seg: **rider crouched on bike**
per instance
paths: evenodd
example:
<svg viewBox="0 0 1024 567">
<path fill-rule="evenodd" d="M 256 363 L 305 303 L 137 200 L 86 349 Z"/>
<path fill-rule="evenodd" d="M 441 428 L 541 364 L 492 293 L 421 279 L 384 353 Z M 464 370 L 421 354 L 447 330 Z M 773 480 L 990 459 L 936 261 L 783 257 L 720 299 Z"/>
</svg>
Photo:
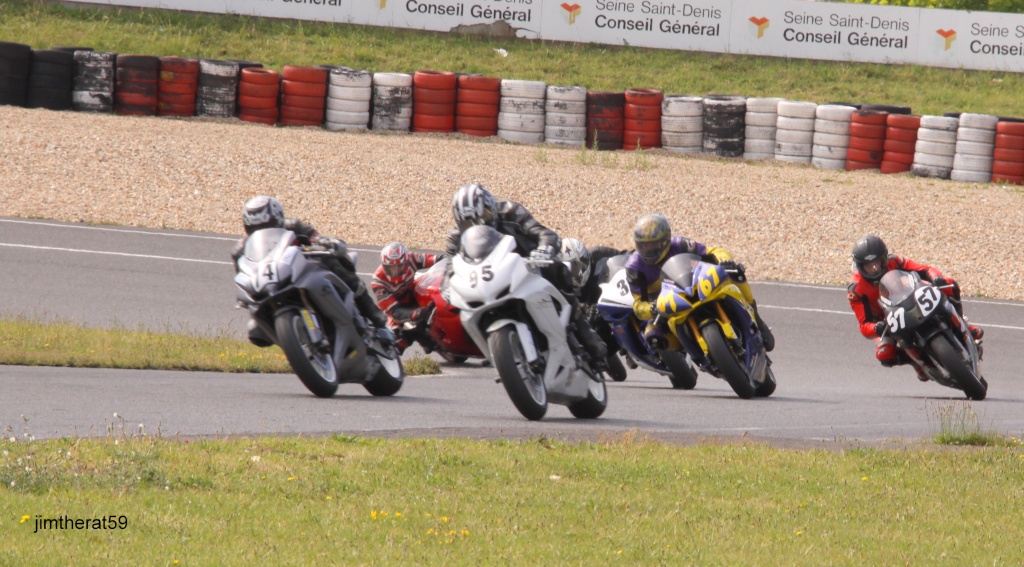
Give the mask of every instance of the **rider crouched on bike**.
<svg viewBox="0 0 1024 567">
<path fill-rule="evenodd" d="M 915 272 L 925 281 L 930 282 L 946 294 L 958 315 L 963 318 L 962 305 L 959 286 L 953 279 L 946 277 L 937 269 L 897 255 L 890 255 L 887 246 L 879 236 L 867 235 L 856 242 L 852 251 L 854 267 L 853 282 L 848 289 L 848 297 L 850 305 L 858 320 L 859 330 L 864 337 L 874 339 L 876 343 L 876 357 L 885 368 L 911 363 L 908 355 L 898 348 L 894 337 L 888 335 L 884 336 L 887 325 L 884 320 L 884 313 L 878 301 L 880 295 L 879 282 L 886 272 L 893 269 Z M 980 342 L 984 333 L 982 329 L 969 323 L 968 330 L 976 342 Z M 928 381 L 928 377 L 917 368 L 919 380 Z"/>
<path fill-rule="evenodd" d="M 376 270 L 371 280 L 370 286 L 375 295 L 377 304 L 388 317 L 388 326 L 398 339 L 396 344 L 401 354 L 423 331 L 421 327 L 429 317 L 432 308 L 419 306 L 414 293 L 415 275 L 418 270 L 427 269 L 435 264 L 440 256 L 433 254 L 411 252 L 403 243 L 391 242 L 381 250 L 381 264 Z M 413 331 L 403 331 L 403 324 L 411 322 L 417 326 Z M 430 352 L 429 341 L 425 341 L 424 351 Z"/>
<path fill-rule="evenodd" d="M 727 251 L 721 248 L 708 248 L 702 243 L 671 234 L 671 228 L 668 219 L 659 213 L 642 217 L 635 226 L 633 235 L 636 250 L 629 258 L 626 265 L 627 282 L 634 299 L 634 312 L 641 321 L 649 321 L 645 335 L 653 348 L 675 350 L 681 347 L 677 339 L 667 328 L 665 324 L 653 325 L 657 312 L 656 301 L 661 289 L 661 268 L 667 259 L 682 253 L 690 253 L 700 256 L 702 261 L 717 264 L 726 270 L 755 312 L 755 318 L 766 352 L 774 349 L 774 337 L 770 329 L 762 320 L 750 287 L 746 279 L 743 265 L 735 262 Z"/>
<path fill-rule="evenodd" d="M 445 252 L 451 257 L 458 253 L 463 232 L 474 225 L 489 225 L 500 233 L 513 236 L 517 245 L 516 252 L 532 259 L 554 262 L 540 270 L 540 274 L 554 285 L 566 298 L 572 309 L 571 318 L 575 324 L 577 335 L 598 368 L 604 367 L 607 350 L 605 344 L 589 325 L 582 313 L 575 295 L 569 270 L 560 260 L 560 238 L 555 232 L 540 224 L 523 205 L 509 200 L 497 201 L 489 191 L 477 182 L 459 187 L 453 199 L 453 216 L 457 226 L 447 236 Z M 451 264 L 445 278 L 445 286 L 451 274 Z"/>
<path fill-rule="evenodd" d="M 369 319 L 378 329 L 386 328 L 387 319 L 370 296 L 366 287 L 356 273 L 356 267 L 347 254 L 347 244 L 342 240 L 336 238 L 323 236 L 311 225 L 299 219 L 285 217 L 282 205 L 277 199 L 267 196 L 257 196 L 246 202 L 243 208 L 243 224 L 246 236 L 239 240 L 232 251 L 232 257 L 237 272 L 237 260 L 243 255 L 247 238 L 258 230 L 269 228 L 282 228 L 295 232 L 297 244 L 305 246 L 315 246 L 333 254 L 322 259 L 322 264 L 338 276 L 355 294 L 355 303 L 363 317 Z M 249 339 L 253 344 L 263 347 L 274 344 L 251 319 L 248 325 Z"/>
</svg>

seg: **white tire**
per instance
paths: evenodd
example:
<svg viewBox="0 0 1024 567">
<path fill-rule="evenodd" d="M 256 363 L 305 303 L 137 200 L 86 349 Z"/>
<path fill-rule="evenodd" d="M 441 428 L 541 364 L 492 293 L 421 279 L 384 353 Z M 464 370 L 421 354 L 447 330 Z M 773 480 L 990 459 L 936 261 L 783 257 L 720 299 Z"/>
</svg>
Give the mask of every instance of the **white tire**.
<svg viewBox="0 0 1024 567">
<path fill-rule="evenodd" d="M 408 99 L 411 105 L 412 99 L 412 87 L 394 86 L 375 86 L 373 89 L 373 96 L 385 99 L 397 98 L 402 99 Z"/>
<path fill-rule="evenodd" d="M 991 158 L 994 152 L 994 145 L 985 143 L 964 141 L 958 141 L 955 146 L 955 154 L 966 154 L 979 156 L 983 156 Z"/>
<path fill-rule="evenodd" d="M 549 138 L 545 137 L 544 143 L 562 146 L 575 147 L 583 147 L 585 143 L 585 139 L 565 139 Z"/>
<path fill-rule="evenodd" d="M 927 128 L 920 128 L 918 131 L 917 141 L 935 142 L 938 143 L 955 144 L 957 137 L 957 132 L 954 130 L 939 130 Z"/>
<path fill-rule="evenodd" d="M 331 131 L 354 130 L 365 130 L 369 128 L 367 123 L 358 124 L 352 123 L 342 123 L 327 121 L 325 123 L 325 128 Z"/>
<path fill-rule="evenodd" d="M 994 144 L 996 134 L 995 130 L 988 130 L 964 127 L 960 127 L 957 131 L 956 141 L 979 142 L 989 144 Z"/>
<path fill-rule="evenodd" d="M 740 111 L 746 113 L 746 99 L 742 97 L 730 96 L 725 96 L 717 97 L 713 96 L 704 98 L 705 113 L 707 113 L 710 107 L 711 112 L 720 114 L 723 113 L 736 112 Z"/>
<path fill-rule="evenodd" d="M 777 131 L 776 127 L 758 126 L 753 126 L 747 125 L 744 130 L 746 139 L 768 140 L 772 140 L 776 139 Z"/>
<path fill-rule="evenodd" d="M 662 116 L 661 121 L 662 131 L 681 132 L 703 132 L 703 118 L 698 116 L 685 117 L 671 116 Z"/>
<path fill-rule="evenodd" d="M 912 167 L 911 172 L 915 175 L 928 178 L 949 179 L 951 172 L 951 168 L 947 167 L 929 166 L 921 164 L 914 164 Z"/>
<path fill-rule="evenodd" d="M 816 133 L 821 133 L 847 136 L 849 135 L 850 123 L 849 121 L 839 121 L 824 119 L 816 119 L 814 128 Z"/>
<path fill-rule="evenodd" d="M 580 114 L 585 115 L 586 111 L 586 102 L 557 100 L 548 98 L 542 107 L 545 112 L 554 112 L 572 114 Z"/>
<path fill-rule="evenodd" d="M 512 130 L 507 130 L 499 129 L 497 132 L 497 136 L 503 139 L 514 142 L 530 144 L 539 144 L 544 142 L 544 135 L 543 131 L 539 132 L 527 132 Z"/>
<path fill-rule="evenodd" d="M 554 100 L 573 102 L 581 102 L 585 104 L 587 95 L 587 88 L 580 86 L 558 86 L 552 85 L 547 87 L 546 93 L 546 97 L 549 101 Z"/>
<path fill-rule="evenodd" d="M 760 160 L 775 159 L 775 153 L 755 152 L 747 152 L 745 151 L 743 155 L 743 159 L 748 160 Z"/>
<path fill-rule="evenodd" d="M 702 146 L 703 142 L 703 132 L 672 132 L 663 130 L 661 136 L 662 146 L 685 147 Z"/>
<path fill-rule="evenodd" d="M 778 104 L 784 100 L 783 98 L 769 98 L 749 97 L 746 101 L 746 107 L 748 112 L 753 113 L 764 113 L 777 114 Z"/>
<path fill-rule="evenodd" d="M 789 130 L 780 128 L 776 132 L 776 142 L 782 142 L 806 145 L 807 144 L 812 144 L 813 141 L 814 131 Z"/>
<path fill-rule="evenodd" d="M 328 88 L 328 96 L 332 98 L 359 101 L 368 101 L 372 98 L 373 92 L 372 87 L 358 87 L 348 86 L 330 85 Z"/>
<path fill-rule="evenodd" d="M 776 160 L 793 163 L 810 164 L 813 158 L 809 155 L 790 155 L 780 154 L 776 153 L 775 158 Z"/>
<path fill-rule="evenodd" d="M 389 106 L 382 106 L 378 103 L 373 109 L 373 115 L 382 118 L 407 119 L 411 119 L 413 112 L 412 105 L 399 107 Z"/>
<path fill-rule="evenodd" d="M 811 118 L 796 118 L 779 115 L 776 125 L 779 130 L 793 130 L 814 132 L 815 126 L 815 120 Z"/>
<path fill-rule="evenodd" d="M 326 108 L 329 110 L 349 112 L 364 112 L 369 113 L 370 107 L 370 100 L 362 101 L 334 98 L 328 97 L 326 103 Z"/>
<path fill-rule="evenodd" d="M 955 168 L 951 171 L 950 178 L 951 180 L 960 182 L 983 183 L 987 183 L 991 181 L 991 172 L 964 170 Z"/>
<path fill-rule="evenodd" d="M 988 130 L 995 130 L 999 120 L 997 116 L 982 114 L 962 113 L 959 118 L 959 128 L 968 128 Z"/>
<path fill-rule="evenodd" d="M 573 114 L 549 112 L 545 116 L 545 122 L 547 126 L 586 127 L 586 114 Z"/>
<path fill-rule="evenodd" d="M 833 134 L 818 132 L 816 132 L 813 137 L 813 144 L 818 145 L 848 148 L 850 143 L 849 135 L 839 134 Z"/>
<path fill-rule="evenodd" d="M 549 125 L 544 127 L 545 140 L 555 139 L 568 140 L 585 140 L 587 131 L 585 127 L 553 126 Z"/>
<path fill-rule="evenodd" d="M 543 99 L 514 97 L 504 97 L 500 98 L 499 111 L 502 112 L 520 114 L 543 115 L 545 112 L 545 104 Z"/>
<path fill-rule="evenodd" d="M 818 145 L 817 144 L 812 146 L 812 156 L 818 158 L 830 160 L 841 160 L 845 161 L 847 157 L 848 147 L 842 147 Z"/>
<path fill-rule="evenodd" d="M 372 82 L 375 87 L 412 87 L 413 83 L 413 75 L 405 73 L 397 73 L 379 72 L 373 74 Z"/>
<path fill-rule="evenodd" d="M 532 133 L 539 133 L 543 134 L 545 127 L 544 115 L 513 113 L 499 112 L 498 119 L 498 126 L 499 130 L 505 130 Z"/>
<path fill-rule="evenodd" d="M 819 157 L 812 157 L 811 162 L 812 165 L 818 168 L 832 170 L 845 170 L 845 166 L 846 162 L 845 158 L 841 159 L 834 159 Z"/>
<path fill-rule="evenodd" d="M 955 131 L 958 127 L 959 121 L 956 117 L 951 117 L 927 115 L 922 115 L 920 121 L 920 129 L 927 129 L 949 131 Z"/>
<path fill-rule="evenodd" d="M 941 168 L 952 169 L 954 160 L 953 156 L 937 155 L 919 152 L 915 152 L 913 162 L 914 165 L 922 165 Z"/>
<path fill-rule="evenodd" d="M 703 98 L 694 96 L 666 96 L 662 102 L 662 115 L 674 117 L 698 117 L 703 116 L 704 108 Z"/>
<path fill-rule="evenodd" d="M 774 154 L 775 150 L 775 142 L 774 140 L 746 138 L 744 144 L 744 153 L 757 153 Z"/>
<path fill-rule="evenodd" d="M 955 144 L 936 142 L 922 141 L 920 138 L 915 145 L 915 152 L 916 152 L 939 156 L 953 156 L 955 153 Z"/>
<path fill-rule="evenodd" d="M 343 87 L 356 88 L 364 88 L 371 87 L 373 83 L 373 76 L 370 72 L 363 70 L 354 70 L 346 68 L 334 68 L 329 74 L 328 79 L 330 85 Z"/>
<path fill-rule="evenodd" d="M 371 118 L 371 128 L 375 130 L 409 131 L 411 123 L 411 118 L 386 117 L 384 116 L 373 115 Z"/>
<path fill-rule="evenodd" d="M 364 112 L 352 112 L 328 109 L 326 112 L 326 121 L 338 123 L 351 124 L 361 124 L 365 128 L 369 124 L 370 118 L 370 114 L 368 111 Z"/>
<path fill-rule="evenodd" d="M 776 156 L 798 157 L 806 157 L 808 164 L 810 159 L 812 151 L 812 143 L 801 144 L 782 142 L 776 142 L 775 147 L 775 152 Z"/>
<path fill-rule="evenodd" d="M 822 120 L 842 122 L 849 122 L 852 114 L 856 109 L 854 107 L 842 105 L 833 105 L 828 104 L 824 105 L 819 105 L 816 110 L 816 118 Z"/>
<path fill-rule="evenodd" d="M 544 99 L 546 94 L 546 83 L 539 81 L 513 80 L 508 79 L 501 79 L 500 93 L 502 97 L 530 98 L 535 99 Z"/>
<path fill-rule="evenodd" d="M 769 127 L 776 128 L 778 115 L 774 113 L 758 112 L 752 112 L 748 111 L 745 115 L 745 126 L 752 126 Z"/>
<path fill-rule="evenodd" d="M 954 172 L 958 170 L 962 171 L 985 172 L 991 177 L 993 158 L 974 155 L 962 154 L 954 155 L 953 166 Z"/>
<path fill-rule="evenodd" d="M 237 78 L 240 71 L 239 65 L 233 62 L 218 60 L 200 59 L 199 64 L 199 73 L 205 75 L 224 77 Z"/>
<path fill-rule="evenodd" d="M 812 119 L 816 117 L 817 104 L 812 102 L 798 101 L 791 101 L 785 100 L 780 102 L 779 101 L 777 114 L 781 117 L 797 118 L 808 119 Z"/>
<path fill-rule="evenodd" d="M 698 146 L 663 146 L 663 149 L 670 151 L 674 153 L 691 154 L 697 154 L 705 152 L 702 144 Z"/>
<path fill-rule="evenodd" d="M 76 104 L 112 104 L 113 100 L 112 92 L 92 91 L 72 91 L 72 102 Z"/>
</svg>

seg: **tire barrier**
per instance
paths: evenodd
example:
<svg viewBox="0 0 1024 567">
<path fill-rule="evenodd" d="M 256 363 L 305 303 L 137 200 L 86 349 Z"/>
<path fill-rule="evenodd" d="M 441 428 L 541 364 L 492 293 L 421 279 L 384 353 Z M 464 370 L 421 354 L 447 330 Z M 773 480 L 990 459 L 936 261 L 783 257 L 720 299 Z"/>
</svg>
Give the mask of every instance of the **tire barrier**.
<svg viewBox="0 0 1024 567">
<path fill-rule="evenodd" d="M 851 117 L 853 112 L 857 110 L 855 107 L 837 104 L 826 104 L 817 106 L 815 113 L 814 133 L 812 139 L 811 164 L 818 168 L 834 170 L 845 170 L 848 151 L 850 142 L 849 135 Z"/>
<path fill-rule="evenodd" d="M 660 148 L 662 144 L 661 139 L 661 108 L 664 97 L 663 91 L 655 89 L 628 89 L 625 93 L 623 145 L 621 149 L 629 151 L 640 149 Z"/>
<path fill-rule="evenodd" d="M 443 133 L 455 131 L 455 116 L 457 77 L 453 72 L 430 70 L 421 70 L 414 73 L 413 78 L 413 109 L 412 132 L 436 132 Z"/>
<path fill-rule="evenodd" d="M 850 171 L 868 169 L 880 169 L 883 157 L 888 115 L 888 111 L 867 109 L 863 107 L 851 114 L 850 133 L 850 145 L 847 153 L 846 170 Z"/>
<path fill-rule="evenodd" d="M 160 70 L 158 86 L 158 116 L 190 117 L 195 115 L 199 70 L 199 60 L 169 56 L 160 58 Z"/>
<path fill-rule="evenodd" d="M 239 79 L 239 67 L 236 62 L 225 60 L 200 59 L 196 101 L 196 116 L 228 118 L 234 117 Z"/>
<path fill-rule="evenodd" d="M 101 112 L 108 113 L 113 112 L 115 81 L 115 69 L 117 54 L 110 52 L 102 52 L 79 50 L 74 55 L 76 66 L 72 94 L 72 108 L 77 111 Z"/>
<path fill-rule="evenodd" d="M 625 104 L 625 92 L 588 91 L 587 95 L 586 146 L 596 150 L 618 150 L 622 148 L 624 136 Z"/>
<path fill-rule="evenodd" d="M 920 125 L 920 116 L 898 113 L 890 113 L 887 118 L 887 125 L 884 146 L 883 159 L 880 165 L 880 171 L 884 174 L 900 173 L 910 171 L 912 167 L 918 132 Z"/>
<path fill-rule="evenodd" d="M 0 42 L 0 105 L 7 105 L 24 106 L 26 102 L 28 83 L 32 62 L 32 49 L 29 45 L 10 42 Z"/>
<path fill-rule="evenodd" d="M 795 163 L 811 163 L 813 140 L 815 132 L 815 120 L 818 106 L 815 102 L 782 100 L 778 103 L 774 153 L 777 160 Z"/>
<path fill-rule="evenodd" d="M 992 182 L 1007 183 L 1020 185 L 1024 183 L 1024 123 L 1019 122 L 1001 121 L 997 123 L 994 147 L 992 173 Z"/>
<path fill-rule="evenodd" d="M 370 111 L 372 95 L 372 74 L 365 70 L 356 70 L 346 67 L 336 67 L 330 70 L 328 77 L 328 93 L 326 101 L 325 126 L 328 130 L 334 131 L 360 129 L 369 129 Z"/>
<path fill-rule="evenodd" d="M 959 122 L 958 118 L 941 116 L 923 115 L 920 119 L 920 123 L 911 172 L 917 176 L 944 179 L 949 179 L 953 166 L 953 158 L 955 153 L 956 137 Z"/>
<path fill-rule="evenodd" d="M 705 95 L 704 100 L 703 133 L 703 146 L 704 152 L 724 157 L 740 157 L 744 154 L 745 142 L 745 131 L 746 97 L 733 95 Z"/>
<path fill-rule="evenodd" d="M 127 55 L 121 54 L 116 57 L 114 100 L 114 112 L 120 115 L 147 116 L 155 116 L 158 108 L 158 88 L 160 68 L 160 59 L 154 56 L 142 55 Z"/>
<path fill-rule="evenodd" d="M 501 99 L 499 103 L 498 124 L 497 136 L 509 141 L 532 144 L 544 143 L 545 121 L 544 110 L 545 106 L 546 84 L 541 81 L 531 81 L 502 79 L 500 89 Z"/>
<path fill-rule="evenodd" d="M 500 92 L 501 82 L 499 78 L 471 74 L 458 76 L 457 83 L 455 121 L 456 131 L 463 134 L 481 137 L 488 137 L 497 135 L 501 96 Z"/>
<path fill-rule="evenodd" d="M 703 97 L 691 95 L 670 95 L 664 97 L 662 102 L 661 135 L 663 148 L 676 153 L 703 153 L 703 122 L 704 104 Z"/>
<path fill-rule="evenodd" d="M 279 119 L 280 74 L 276 71 L 257 67 L 251 67 L 241 70 L 239 79 L 238 96 L 239 119 L 248 122 L 270 125 L 276 124 Z"/>
<path fill-rule="evenodd" d="M 240 94 L 241 74 L 245 69 L 254 68 L 264 68 L 263 64 L 260 62 L 246 60 L 230 59 L 226 60 L 238 64 L 238 86 L 235 94 L 236 100 L 234 116 L 238 117 L 240 113 L 241 108 L 237 101 Z"/>
<path fill-rule="evenodd" d="M 320 126 L 324 123 L 326 111 L 326 98 L 328 90 L 328 69 L 314 66 L 291 66 L 285 65 L 281 72 L 281 89 L 279 123 L 286 126 Z"/>
<path fill-rule="evenodd" d="M 413 75 L 404 73 L 384 73 L 380 72 L 373 75 L 373 88 L 371 128 L 375 130 L 404 131 L 409 131 L 411 126 L 413 109 L 412 91 Z"/>
<path fill-rule="evenodd" d="M 990 182 L 992 177 L 994 147 L 998 117 L 990 115 L 964 113 L 959 116 L 959 123 L 957 131 L 953 167 L 950 176 L 950 180 L 966 182 Z"/>
<path fill-rule="evenodd" d="M 545 143 L 573 147 L 581 147 L 585 144 L 586 136 L 586 110 L 587 88 L 579 86 L 548 86 L 546 91 L 545 114 Z"/>
<path fill-rule="evenodd" d="M 74 55 L 72 52 L 53 50 L 33 50 L 31 68 L 28 81 L 25 106 L 29 108 L 43 108 L 53 110 L 68 110 L 72 108 L 72 95 L 75 67 Z"/>
<path fill-rule="evenodd" d="M 746 112 L 744 118 L 744 151 L 743 158 L 749 160 L 770 159 L 775 157 L 775 149 L 778 113 L 778 105 L 785 99 L 779 98 L 761 98 L 751 97 L 746 100 Z"/>
</svg>

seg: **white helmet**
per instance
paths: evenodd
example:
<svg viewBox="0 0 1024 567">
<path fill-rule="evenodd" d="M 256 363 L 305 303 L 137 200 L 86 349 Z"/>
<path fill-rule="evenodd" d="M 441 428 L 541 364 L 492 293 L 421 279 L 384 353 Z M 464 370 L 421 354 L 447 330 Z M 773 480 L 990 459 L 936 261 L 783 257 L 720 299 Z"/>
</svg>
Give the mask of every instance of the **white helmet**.
<svg viewBox="0 0 1024 567">
<path fill-rule="evenodd" d="M 261 229 L 283 227 L 285 220 L 283 208 L 277 199 L 267 196 L 258 196 L 246 201 L 243 210 L 243 224 L 247 235 Z"/>
<path fill-rule="evenodd" d="M 580 240 L 572 238 L 566 238 L 562 240 L 561 247 L 563 261 L 568 264 L 571 273 L 574 286 L 578 288 L 583 286 L 589 278 L 591 270 L 591 257 L 589 251 Z"/>
<path fill-rule="evenodd" d="M 488 190 L 478 183 L 473 183 L 460 187 L 453 198 L 452 207 L 454 219 L 460 230 L 465 230 L 471 226 L 481 224 L 490 225 L 493 220 L 496 207 L 496 200 Z"/>
</svg>

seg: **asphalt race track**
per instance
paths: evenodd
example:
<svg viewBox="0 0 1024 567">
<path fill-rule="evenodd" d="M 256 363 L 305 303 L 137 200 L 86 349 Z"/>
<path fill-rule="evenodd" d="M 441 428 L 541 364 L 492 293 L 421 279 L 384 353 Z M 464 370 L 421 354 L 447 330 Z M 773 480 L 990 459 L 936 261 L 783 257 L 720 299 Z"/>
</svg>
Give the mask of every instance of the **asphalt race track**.
<svg viewBox="0 0 1024 567">
<path fill-rule="evenodd" d="M 624 383 L 609 383 L 609 408 L 599 420 L 576 420 L 563 406 L 551 405 L 544 420 L 530 423 L 515 410 L 492 370 L 478 365 L 444 366 L 442 376 L 411 377 L 393 398 L 373 398 L 359 385 L 343 385 L 333 399 L 317 399 L 294 376 L 0 366 L 0 428 L 11 435 L 41 438 L 143 431 L 166 436 L 347 433 L 351 435 L 527 438 L 542 435 L 595 439 L 632 430 L 669 440 L 745 436 L 780 443 L 915 441 L 939 432 L 941 414 L 975 415 L 982 430 L 1020 437 L 1024 431 L 1024 379 L 1017 370 L 1024 364 L 1024 303 L 992 300 L 966 300 L 965 313 L 986 330 L 984 372 L 990 386 L 987 400 L 967 403 L 960 392 L 917 380 L 911 368 L 884 369 L 874 361 L 872 343 L 859 335 L 843 288 L 754 281 L 753 289 L 778 342 L 772 358 L 779 387 L 770 399 L 739 400 L 725 382 L 702 373 L 694 391 L 673 391 L 666 377 L 635 369 Z M 243 335 L 247 314 L 235 308 L 229 250 L 238 236 L 114 227 L 101 227 L 0 217 L 0 294 L 3 314 L 76 321 L 90 325 Z M 376 266 L 378 247 L 352 245 L 360 253 L 359 272 L 366 279 Z"/>
</svg>

